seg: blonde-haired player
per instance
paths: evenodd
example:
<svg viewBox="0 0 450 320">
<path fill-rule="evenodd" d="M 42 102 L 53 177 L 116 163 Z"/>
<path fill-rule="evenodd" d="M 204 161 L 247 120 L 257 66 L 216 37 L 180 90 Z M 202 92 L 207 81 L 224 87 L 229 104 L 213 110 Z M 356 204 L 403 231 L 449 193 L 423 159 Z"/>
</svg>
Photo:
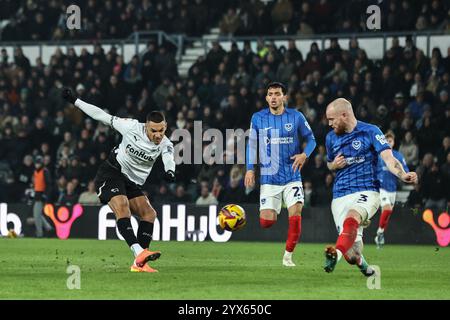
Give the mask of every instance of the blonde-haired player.
<svg viewBox="0 0 450 320">
<path fill-rule="evenodd" d="M 377 176 L 378 155 L 382 157 L 389 171 L 406 183 L 414 183 L 418 180 L 415 172 L 406 173 L 401 164 L 393 155 L 391 148 L 382 132 L 377 126 L 356 120 L 350 101 L 339 97 L 327 106 L 326 115 L 329 125 L 334 129 L 327 134 L 326 141 L 328 168 L 336 173 L 333 191 L 333 198 L 331 207 L 333 216 L 339 235 L 335 246 L 328 246 L 325 251 L 325 263 L 324 270 L 332 273 L 338 261 L 343 257 L 351 264 L 356 264 L 365 276 L 373 275 L 374 271 L 367 263 L 362 254 L 363 244 L 362 240 L 363 228 L 370 220 L 377 211 L 380 203 L 379 190 L 379 183 Z"/>
</svg>

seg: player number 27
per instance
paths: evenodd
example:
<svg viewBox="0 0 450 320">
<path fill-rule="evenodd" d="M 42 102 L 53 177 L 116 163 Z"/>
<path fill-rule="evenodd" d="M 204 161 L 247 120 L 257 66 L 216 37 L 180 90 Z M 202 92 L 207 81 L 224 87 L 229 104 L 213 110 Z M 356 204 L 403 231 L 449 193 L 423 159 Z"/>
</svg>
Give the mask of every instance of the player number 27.
<svg viewBox="0 0 450 320">
<path fill-rule="evenodd" d="M 294 197 L 300 197 L 301 195 L 301 188 L 299 187 L 295 187 L 291 188 L 296 191 L 295 192 Z"/>
</svg>

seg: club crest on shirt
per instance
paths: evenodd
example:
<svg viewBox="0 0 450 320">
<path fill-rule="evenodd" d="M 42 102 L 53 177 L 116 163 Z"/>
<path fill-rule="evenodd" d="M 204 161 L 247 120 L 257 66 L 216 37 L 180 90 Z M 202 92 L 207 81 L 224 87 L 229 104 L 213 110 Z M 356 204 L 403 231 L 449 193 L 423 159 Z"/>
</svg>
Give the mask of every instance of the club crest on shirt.
<svg viewBox="0 0 450 320">
<path fill-rule="evenodd" d="M 355 150 L 359 150 L 362 144 L 360 140 L 353 140 L 352 142 L 352 146 Z"/>
<path fill-rule="evenodd" d="M 286 123 L 284 126 L 286 130 L 286 131 L 290 132 L 292 130 L 293 126 L 293 124 L 291 123 Z"/>
</svg>

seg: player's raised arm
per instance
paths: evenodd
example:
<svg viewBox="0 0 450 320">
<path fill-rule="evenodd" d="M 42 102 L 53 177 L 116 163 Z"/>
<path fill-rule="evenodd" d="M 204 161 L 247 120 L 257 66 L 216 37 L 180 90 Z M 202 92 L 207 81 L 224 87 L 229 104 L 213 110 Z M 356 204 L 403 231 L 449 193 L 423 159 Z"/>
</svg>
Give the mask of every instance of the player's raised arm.
<svg viewBox="0 0 450 320">
<path fill-rule="evenodd" d="M 404 182 L 407 183 L 416 183 L 418 179 L 417 178 L 417 174 L 414 172 L 406 172 L 401 162 L 395 158 L 393 154 L 391 149 L 386 149 L 380 153 L 381 157 L 385 163 L 388 170 Z"/>
<path fill-rule="evenodd" d="M 389 171 L 400 179 L 406 183 L 417 183 L 417 175 L 415 172 L 411 172 L 407 173 L 404 168 L 401 162 L 394 157 L 392 150 L 386 139 L 384 135 L 379 128 L 374 126 L 370 131 L 370 135 L 372 140 L 372 143 L 375 149 L 380 155 Z"/>
<path fill-rule="evenodd" d="M 67 101 L 73 104 L 89 116 L 94 119 L 112 127 L 114 129 L 118 131 L 123 135 L 134 125 L 139 122 L 137 120 L 125 118 L 120 118 L 109 114 L 98 107 L 94 105 L 85 102 L 75 96 L 72 91 L 68 88 L 64 88 L 62 94 L 63 98 Z"/>
<path fill-rule="evenodd" d="M 112 116 L 96 106 L 85 102 L 75 96 L 75 94 L 68 88 L 63 88 L 62 95 L 65 100 L 73 104 L 80 109 L 89 116 L 95 120 L 99 121 L 109 126 L 112 120 Z"/>
</svg>

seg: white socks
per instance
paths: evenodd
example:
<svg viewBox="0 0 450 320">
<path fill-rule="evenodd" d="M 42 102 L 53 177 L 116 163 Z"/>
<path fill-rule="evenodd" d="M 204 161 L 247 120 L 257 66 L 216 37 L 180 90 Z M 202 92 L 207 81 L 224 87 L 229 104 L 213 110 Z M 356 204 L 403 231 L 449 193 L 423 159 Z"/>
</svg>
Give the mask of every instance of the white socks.
<svg viewBox="0 0 450 320">
<path fill-rule="evenodd" d="M 130 248 L 132 251 L 135 257 L 139 255 L 140 253 L 144 251 L 144 250 L 138 243 L 134 243 L 136 244 L 133 244 Z"/>
<path fill-rule="evenodd" d="M 339 260 L 341 259 L 343 255 L 341 251 L 338 249 L 336 249 L 337 255 L 337 261 L 341 261 Z"/>
</svg>

